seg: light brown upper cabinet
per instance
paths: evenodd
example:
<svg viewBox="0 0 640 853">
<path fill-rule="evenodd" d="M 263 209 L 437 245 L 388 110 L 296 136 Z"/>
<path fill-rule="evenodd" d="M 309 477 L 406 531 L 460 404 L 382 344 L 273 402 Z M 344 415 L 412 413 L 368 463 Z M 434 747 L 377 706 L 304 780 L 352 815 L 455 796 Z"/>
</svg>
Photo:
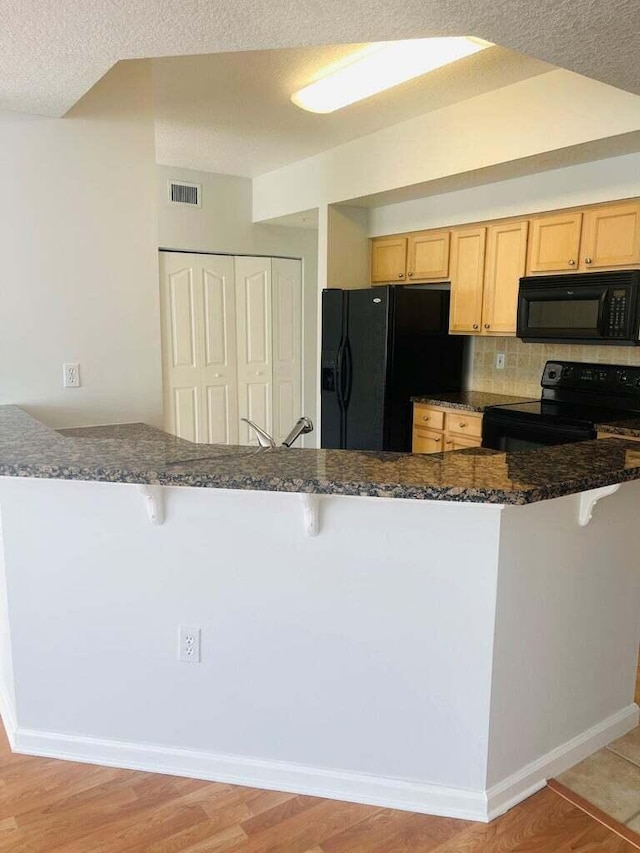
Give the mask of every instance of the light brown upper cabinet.
<svg viewBox="0 0 640 853">
<path fill-rule="evenodd" d="M 583 213 L 574 211 L 561 214 L 546 215 L 534 218 L 531 223 L 531 232 L 527 273 L 566 271 L 569 272 L 578 270 L 580 242 Z"/>
<path fill-rule="evenodd" d="M 527 273 L 582 271 L 640 265 L 640 202 L 624 202 L 546 216 L 537 217 L 532 220 Z"/>
<path fill-rule="evenodd" d="M 488 226 L 487 232 L 486 261 L 484 280 L 482 311 L 482 334 L 515 334 L 519 280 L 525 273 L 529 221 L 515 221 Z"/>
<path fill-rule="evenodd" d="M 640 264 L 640 203 L 634 202 L 602 206 L 585 211 L 581 245 L 580 266 L 584 271 L 595 268 L 609 268 L 617 266 L 631 266 Z"/>
<path fill-rule="evenodd" d="M 407 237 L 394 238 L 377 238 L 371 241 L 371 284 L 396 282 L 404 283 L 406 279 L 407 245 Z"/>
<path fill-rule="evenodd" d="M 487 228 L 479 228 L 455 230 L 452 234 L 450 267 L 451 281 L 450 331 L 480 334 L 482 319 L 483 285 L 486 238 Z"/>
<path fill-rule="evenodd" d="M 407 267 L 407 281 L 412 282 L 442 280 L 447 279 L 449 273 L 450 231 L 426 231 L 409 235 L 408 240 Z"/>
</svg>

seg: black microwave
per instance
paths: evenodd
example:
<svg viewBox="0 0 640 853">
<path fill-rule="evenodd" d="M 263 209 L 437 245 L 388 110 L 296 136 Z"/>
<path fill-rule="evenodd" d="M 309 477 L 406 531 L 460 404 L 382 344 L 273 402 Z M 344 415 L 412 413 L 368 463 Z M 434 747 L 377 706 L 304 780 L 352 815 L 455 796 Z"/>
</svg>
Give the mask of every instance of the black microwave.
<svg viewBox="0 0 640 853">
<path fill-rule="evenodd" d="M 517 315 L 517 336 L 527 342 L 572 343 L 628 346 L 640 344 L 640 269 L 591 273 L 525 277 L 520 279 Z"/>
</svg>

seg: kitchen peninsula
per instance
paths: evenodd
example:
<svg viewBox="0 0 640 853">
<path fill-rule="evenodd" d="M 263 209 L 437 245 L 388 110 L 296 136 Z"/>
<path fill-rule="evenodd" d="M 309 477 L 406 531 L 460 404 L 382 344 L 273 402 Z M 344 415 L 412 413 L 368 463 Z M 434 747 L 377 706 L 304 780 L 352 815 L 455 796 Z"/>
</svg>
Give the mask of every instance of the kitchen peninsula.
<svg viewBox="0 0 640 853">
<path fill-rule="evenodd" d="M 0 664 L 2 714 L 14 749 L 22 752 L 173 773 L 480 820 L 492 818 L 542 786 L 544 781 L 634 726 L 639 718 L 633 692 L 639 633 L 640 582 L 635 555 L 640 494 L 640 446 L 619 438 L 506 454 L 478 448 L 428 457 L 406 454 L 194 445 L 141 424 L 54 431 L 16 407 L 0 407 L 0 500 L 3 564 Z M 178 627 L 202 632 L 199 662 L 178 660 Z"/>
</svg>

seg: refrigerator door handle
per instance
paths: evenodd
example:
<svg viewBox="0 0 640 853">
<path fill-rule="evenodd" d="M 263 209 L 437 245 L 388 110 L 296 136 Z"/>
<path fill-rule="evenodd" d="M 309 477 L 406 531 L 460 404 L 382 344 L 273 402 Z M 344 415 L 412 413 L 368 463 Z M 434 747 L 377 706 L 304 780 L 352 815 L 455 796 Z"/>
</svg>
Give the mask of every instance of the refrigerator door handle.
<svg viewBox="0 0 640 853">
<path fill-rule="evenodd" d="M 348 406 L 351 393 L 353 376 L 353 363 L 351 349 L 348 340 L 345 345 L 343 354 L 344 366 L 342 381 L 341 393 L 345 408 Z"/>
<path fill-rule="evenodd" d="M 344 409 L 345 404 L 343 391 L 344 373 L 344 367 L 345 345 L 344 339 L 342 339 L 340 343 L 337 351 L 335 373 L 335 388 L 337 400 L 340 409 Z"/>
</svg>

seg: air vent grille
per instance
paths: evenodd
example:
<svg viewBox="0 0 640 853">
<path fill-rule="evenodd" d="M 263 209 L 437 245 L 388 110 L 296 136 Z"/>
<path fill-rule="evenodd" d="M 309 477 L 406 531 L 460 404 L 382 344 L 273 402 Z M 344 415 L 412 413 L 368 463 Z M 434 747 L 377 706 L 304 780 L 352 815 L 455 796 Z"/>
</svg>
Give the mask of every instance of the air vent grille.
<svg viewBox="0 0 640 853">
<path fill-rule="evenodd" d="M 201 206 L 201 185 L 182 182 L 169 181 L 168 185 L 169 195 L 169 202 L 173 204 L 179 204 L 197 206 Z"/>
</svg>

